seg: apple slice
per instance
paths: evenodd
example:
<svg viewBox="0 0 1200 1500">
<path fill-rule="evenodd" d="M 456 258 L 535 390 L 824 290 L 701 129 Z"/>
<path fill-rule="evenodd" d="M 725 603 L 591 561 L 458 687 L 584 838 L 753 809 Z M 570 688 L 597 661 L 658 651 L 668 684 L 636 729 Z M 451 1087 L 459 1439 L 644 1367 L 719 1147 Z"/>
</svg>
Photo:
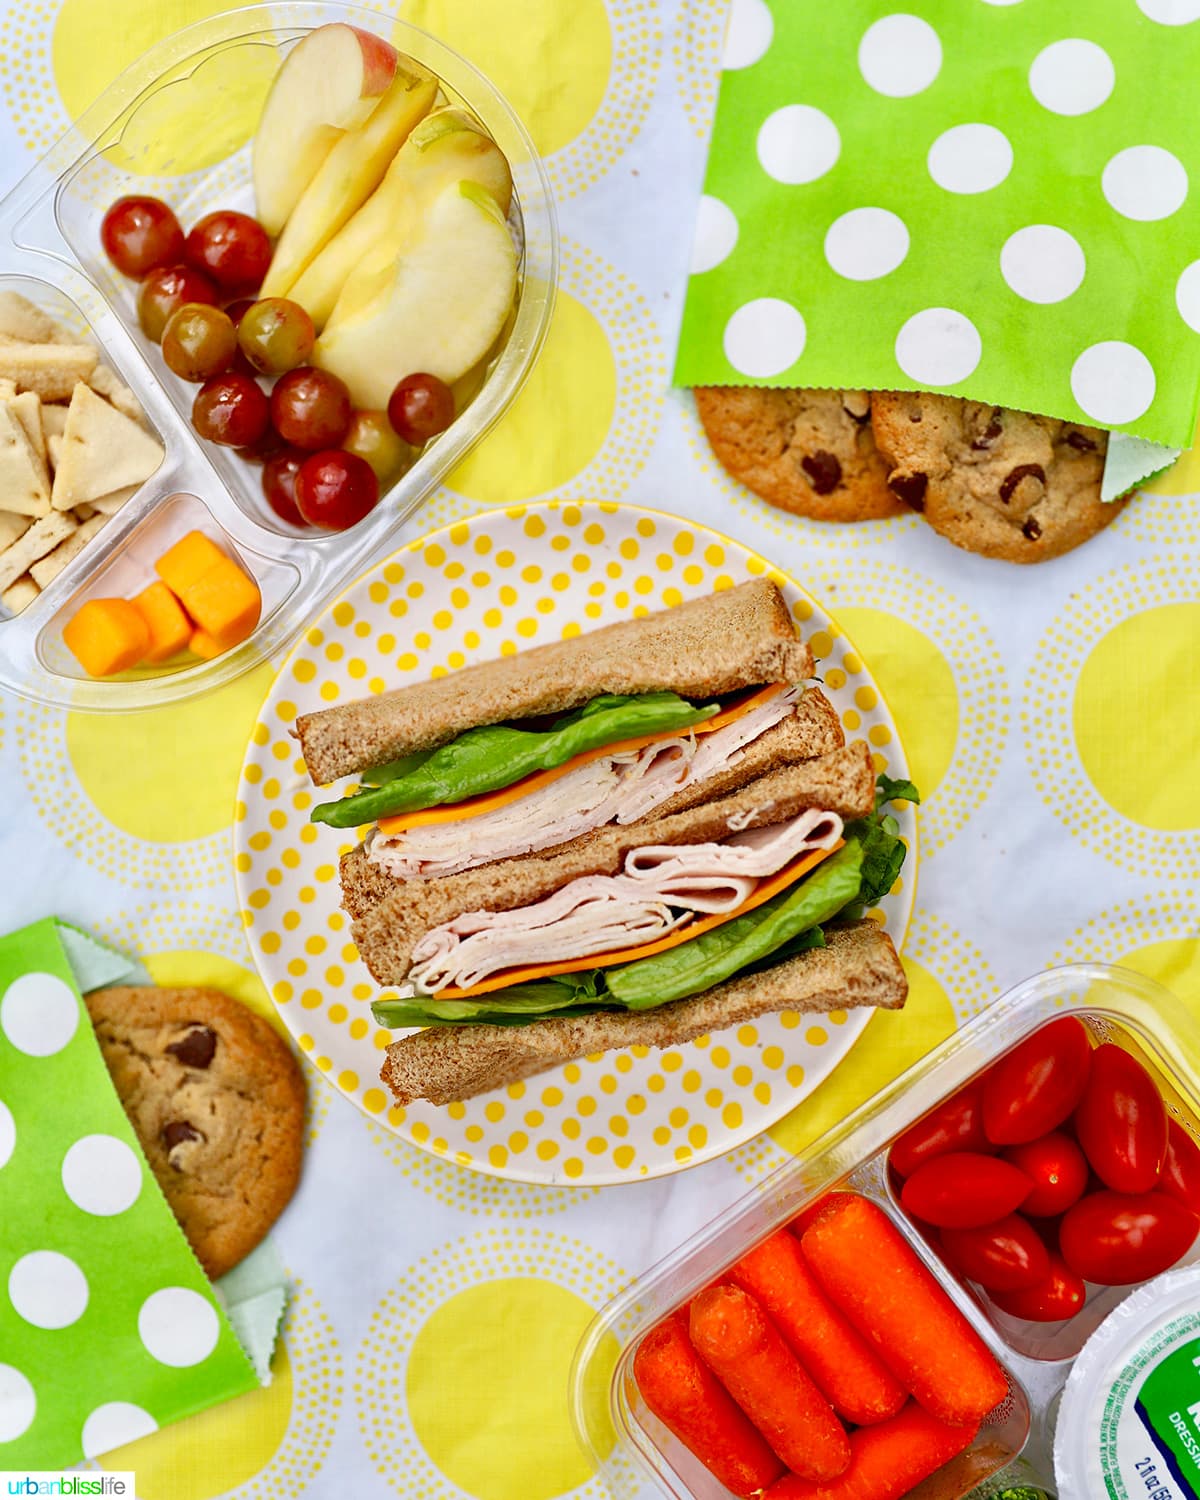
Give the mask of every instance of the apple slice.
<svg viewBox="0 0 1200 1500">
<path fill-rule="evenodd" d="M 287 55 L 268 94 L 253 145 L 253 175 L 258 219 L 271 237 L 278 235 L 301 195 L 343 133 L 364 124 L 395 77 L 398 51 L 375 34 L 339 22 L 318 27 L 301 39 Z"/>
<path fill-rule="evenodd" d="M 463 180 L 476 182 L 494 197 L 503 213 L 507 213 L 513 188 L 508 164 L 502 152 L 472 116 L 460 109 L 448 105 L 434 110 L 415 127 L 394 158 L 378 188 L 308 266 L 288 294 L 308 311 L 318 329 L 325 325 L 342 295 L 349 297 L 347 311 L 371 299 L 378 289 L 370 268 L 388 275 L 403 246 L 413 237 L 434 198 L 448 185 Z"/>
<path fill-rule="evenodd" d="M 339 376 L 347 384 L 356 407 L 384 409 L 396 383 L 406 375 L 424 371 L 452 384 L 475 366 L 499 336 L 511 307 L 516 285 L 517 254 L 504 215 L 491 195 L 475 183 L 464 181 L 447 186 L 432 204 L 423 225 L 394 264 L 387 282 L 375 299 L 351 315 L 334 315 L 313 350 L 313 363 Z"/>
<path fill-rule="evenodd" d="M 399 63 L 394 79 L 364 124 L 341 135 L 302 193 L 285 225 L 260 292 L 261 297 L 289 296 L 291 287 L 310 262 L 377 188 L 392 160 L 413 127 L 424 117 L 435 101 L 439 86 L 436 78 L 407 57 Z"/>
</svg>

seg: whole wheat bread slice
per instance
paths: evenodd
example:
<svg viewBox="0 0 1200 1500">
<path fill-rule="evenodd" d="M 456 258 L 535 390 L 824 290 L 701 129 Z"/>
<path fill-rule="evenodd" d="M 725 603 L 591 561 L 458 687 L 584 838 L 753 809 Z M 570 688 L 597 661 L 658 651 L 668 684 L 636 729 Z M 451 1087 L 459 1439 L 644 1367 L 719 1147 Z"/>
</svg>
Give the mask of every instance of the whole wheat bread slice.
<svg viewBox="0 0 1200 1500">
<path fill-rule="evenodd" d="M 799 685 L 814 672 L 812 653 L 798 638 L 782 594 L 771 580 L 758 579 L 644 617 L 620 622 L 571 639 L 461 669 L 443 677 L 298 717 L 296 728 L 310 777 L 318 785 L 416 751 L 440 746 L 468 728 L 570 710 L 603 693 L 632 694 L 668 689 L 686 697 L 706 698 L 776 681 Z"/>
<path fill-rule="evenodd" d="M 659 1048 L 673 1046 L 779 1011 L 823 1012 L 860 1006 L 894 1009 L 904 1006 L 908 983 L 890 938 L 874 923 L 865 921 L 826 931 L 827 947 L 808 951 L 749 977 L 731 979 L 703 994 L 643 1012 L 600 1012 L 589 1016 L 550 1018 L 523 1026 L 438 1026 L 411 1033 L 389 1045 L 380 1076 L 402 1107 L 421 1097 L 437 1105 L 463 1100 L 588 1055 L 636 1045 Z"/>
<path fill-rule="evenodd" d="M 504 911 L 526 906 L 584 875 L 617 873 L 629 851 L 650 845 L 706 842 L 726 837 L 730 832 L 781 822 L 811 807 L 836 812 L 848 819 L 864 816 L 874 808 L 875 776 L 867 745 L 859 742 L 823 756 L 768 773 L 731 794 L 672 815 L 654 815 L 628 826 L 603 828 L 546 853 L 524 855 L 435 880 L 393 881 L 391 891 L 352 922 L 352 933 L 360 955 L 375 979 L 383 985 L 403 984 L 408 974 L 413 948 L 426 933 L 461 914 L 479 910 Z M 352 887 L 360 868 L 355 864 L 347 877 Z M 361 904 L 357 893 L 343 904 Z M 343 863 L 343 890 L 347 885 L 346 858 Z"/>
<path fill-rule="evenodd" d="M 845 738 L 835 709 L 818 687 L 807 689 L 796 706 L 796 712 L 743 748 L 735 762 L 711 776 L 674 794 L 634 827 L 730 793 L 772 769 L 823 756 L 844 746 Z M 341 858 L 343 905 L 352 917 L 358 918 L 396 889 L 397 881 L 368 860 L 364 844 Z"/>
</svg>

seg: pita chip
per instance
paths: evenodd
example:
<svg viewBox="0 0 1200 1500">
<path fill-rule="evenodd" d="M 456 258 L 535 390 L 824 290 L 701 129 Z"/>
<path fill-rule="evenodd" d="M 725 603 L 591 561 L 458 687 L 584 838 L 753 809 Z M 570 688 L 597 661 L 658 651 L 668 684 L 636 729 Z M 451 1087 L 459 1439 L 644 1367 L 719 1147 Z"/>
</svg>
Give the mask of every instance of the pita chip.
<svg viewBox="0 0 1200 1500">
<path fill-rule="evenodd" d="M 0 404 L 0 509 L 36 518 L 46 515 L 50 507 L 50 494 L 45 467 L 38 458 L 21 424 L 8 405 Z"/>
<path fill-rule="evenodd" d="M 22 342 L 0 342 L 0 378 L 12 379 L 19 389 L 35 391 L 44 401 L 50 402 L 69 399 L 76 384 L 87 379 L 94 369 L 98 360 L 97 351 L 87 344 L 38 344 Z"/>
<path fill-rule="evenodd" d="M 161 444 L 137 423 L 115 409 L 83 383 L 76 385 L 72 396 L 52 490 L 52 504 L 57 511 L 65 511 L 82 502 L 94 502 L 118 489 L 140 485 L 156 471 L 165 456 Z"/>
<path fill-rule="evenodd" d="M 38 596 L 39 590 L 37 585 L 29 574 L 25 574 L 0 594 L 0 603 L 13 614 L 18 614 L 30 604 Z"/>
<path fill-rule="evenodd" d="M 53 512 L 37 520 L 12 546 L 0 555 L 0 591 L 6 590 L 30 569 L 31 565 L 49 553 L 77 529 L 77 524 L 73 518 L 58 512 Z"/>
<path fill-rule="evenodd" d="M 44 590 L 86 545 L 108 520 L 106 516 L 96 516 L 87 520 L 41 559 L 32 563 L 29 572 L 39 588 Z"/>
</svg>

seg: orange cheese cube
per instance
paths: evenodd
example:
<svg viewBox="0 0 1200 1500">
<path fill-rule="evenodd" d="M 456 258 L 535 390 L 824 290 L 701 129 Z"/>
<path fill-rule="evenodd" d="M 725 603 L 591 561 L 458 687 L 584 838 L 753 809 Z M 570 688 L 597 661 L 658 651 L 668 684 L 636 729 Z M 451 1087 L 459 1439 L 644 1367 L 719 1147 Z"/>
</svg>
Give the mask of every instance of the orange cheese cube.
<svg viewBox="0 0 1200 1500">
<path fill-rule="evenodd" d="M 155 565 L 155 570 L 163 581 L 179 599 L 184 600 L 187 591 L 194 582 L 221 562 L 228 560 L 224 551 L 203 532 L 196 530 L 187 534 L 164 553 Z"/>
<path fill-rule="evenodd" d="M 86 601 L 63 629 L 64 642 L 86 672 L 93 677 L 108 676 L 131 668 L 141 661 L 150 645 L 150 630 L 140 611 L 128 600 L 117 598 L 103 598 Z"/>
<path fill-rule="evenodd" d="M 191 634 L 189 642 L 189 649 L 196 655 L 206 660 L 210 660 L 222 654 L 229 647 L 221 641 L 202 629 L 195 629 Z"/>
<path fill-rule="evenodd" d="M 156 663 L 164 661 L 187 647 L 193 629 L 180 602 L 164 582 L 156 581 L 131 600 L 143 617 L 149 632 L 150 644 L 143 657 L 146 661 Z"/>
<path fill-rule="evenodd" d="M 182 602 L 197 626 L 222 644 L 224 650 L 247 638 L 257 624 L 261 610 L 261 595 L 257 585 L 242 567 L 227 557 L 222 557 L 220 561 L 188 585 L 181 593 Z"/>
</svg>

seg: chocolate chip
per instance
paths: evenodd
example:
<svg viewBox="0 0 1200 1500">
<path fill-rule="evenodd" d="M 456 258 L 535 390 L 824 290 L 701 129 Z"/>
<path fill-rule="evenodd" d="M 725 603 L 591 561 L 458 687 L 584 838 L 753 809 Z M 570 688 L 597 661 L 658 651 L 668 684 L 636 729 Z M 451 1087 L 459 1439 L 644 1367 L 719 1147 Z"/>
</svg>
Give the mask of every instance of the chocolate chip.
<svg viewBox="0 0 1200 1500">
<path fill-rule="evenodd" d="M 171 1121 L 164 1126 L 161 1133 L 163 1142 L 168 1151 L 184 1143 L 206 1139 L 189 1121 Z"/>
<path fill-rule="evenodd" d="M 1032 541 L 1038 540 L 1042 534 L 1042 529 L 1035 517 L 1029 516 L 1024 523 L 1022 527 L 1023 536 Z"/>
<path fill-rule="evenodd" d="M 889 476 L 888 483 L 889 487 L 896 496 L 915 510 L 924 511 L 924 499 L 929 478 L 923 471 L 910 474 L 897 473 Z"/>
<path fill-rule="evenodd" d="M 1021 482 L 1027 478 L 1032 478 L 1044 486 L 1045 482 L 1045 472 L 1039 464 L 1026 464 L 1015 467 L 1005 478 L 1000 487 L 1000 498 L 1002 502 L 1007 504 Z"/>
<path fill-rule="evenodd" d="M 1067 434 L 1065 439 L 1066 443 L 1081 452 L 1094 451 L 1097 444 L 1082 432 L 1072 431 Z"/>
<path fill-rule="evenodd" d="M 1003 424 L 1001 418 L 1001 408 L 993 408 L 992 415 L 985 430 L 974 439 L 971 445 L 973 450 L 985 450 L 991 447 L 1003 434 Z"/>
<path fill-rule="evenodd" d="M 823 449 L 811 455 L 805 455 L 801 460 L 801 466 L 807 475 L 814 491 L 820 495 L 830 494 L 842 481 L 842 468 L 838 458 Z"/>
<path fill-rule="evenodd" d="M 215 1054 L 217 1043 L 217 1035 L 207 1026 L 197 1022 L 192 1022 L 184 1036 L 177 1041 L 167 1045 L 166 1051 L 177 1058 L 184 1066 L 199 1069 L 208 1069 Z"/>
</svg>

